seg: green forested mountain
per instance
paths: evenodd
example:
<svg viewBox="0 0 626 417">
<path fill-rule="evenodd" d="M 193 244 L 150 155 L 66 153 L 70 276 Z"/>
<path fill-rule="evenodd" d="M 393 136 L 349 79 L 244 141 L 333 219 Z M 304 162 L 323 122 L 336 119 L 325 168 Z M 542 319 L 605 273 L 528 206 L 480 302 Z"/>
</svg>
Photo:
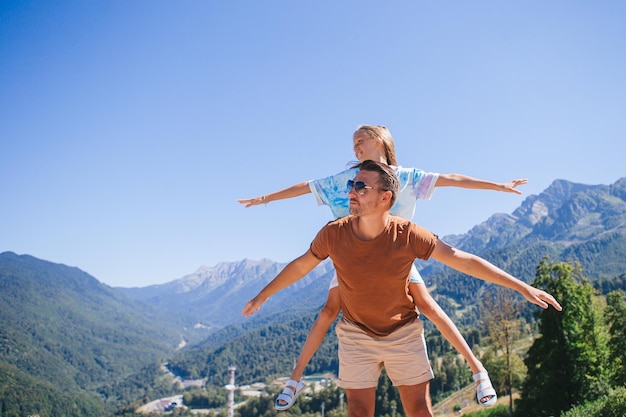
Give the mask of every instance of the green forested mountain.
<svg viewBox="0 0 626 417">
<path fill-rule="evenodd" d="M 94 394 L 79 390 L 69 394 L 51 383 L 43 379 L 34 377 L 14 366 L 0 362 L 0 416 L 19 416 L 38 415 L 53 416 L 57 415 L 70 416 L 99 416 L 104 414 L 103 404 Z"/>
<path fill-rule="evenodd" d="M 195 273 L 166 285 L 129 289 L 110 288 L 78 269 L 37 259 L 30 256 L 5 252 L 0 255 L 0 408 L 2 416 L 45 415 L 89 416 L 108 415 L 119 406 L 155 398 L 172 392 L 171 381 L 163 377 L 159 365 L 168 360 L 171 369 L 183 376 L 208 378 L 209 383 L 220 386 L 226 383 L 228 365 L 236 364 L 239 383 L 267 380 L 290 371 L 310 326 L 325 298 L 332 268 L 329 262 L 322 264 L 305 279 L 271 299 L 256 317 L 243 320 L 240 313 L 246 301 L 266 284 L 284 265 L 265 260 L 224 263 L 212 268 L 202 268 Z M 528 197 L 512 215 L 496 214 L 464 235 L 446 236 L 445 240 L 461 248 L 480 255 L 524 280 L 531 282 L 538 264 L 545 257 L 555 260 L 578 263 L 595 286 L 605 292 L 624 287 L 626 272 L 626 182 L 625 178 L 609 186 L 588 186 L 557 180 L 540 195 Z M 431 262 L 420 264 L 422 274 L 442 307 L 469 336 L 470 343 L 480 342 L 480 298 L 492 287 Z M 332 330 L 306 373 L 336 371 L 336 339 Z M 428 339 L 429 350 L 437 356 L 447 349 L 434 332 Z M 528 306 L 524 316 L 531 320 L 534 306 Z M 187 344 L 182 350 L 174 349 L 184 340 Z"/>
<path fill-rule="evenodd" d="M 0 255 L 0 363 L 5 371 L 0 389 L 5 395 L 0 396 L 6 403 L 10 397 L 12 405 L 37 402 L 30 392 L 48 393 L 62 402 L 64 398 L 75 396 L 86 400 L 85 408 L 117 401 L 116 396 L 110 397 L 110 387 L 148 366 L 153 366 L 170 355 L 183 336 L 173 321 L 151 306 L 143 305 L 104 285 L 79 269 L 5 252 Z M 33 410 L 23 415 L 43 413 Z M 88 415 L 81 412 L 73 415 Z"/>
<path fill-rule="evenodd" d="M 580 265 L 590 280 L 611 279 L 626 273 L 626 263 L 623 256 L 626 251 L 626 177 L 609 186 L 599 185 L 595 186 L 585 185 L 558 180 L 538 196 L 529 196 L 512 215 L 499 214 L 476 226 L 465 235 L 444 237 L 445 240 L 460 248 L 479 255 L 521 279 L 530 282 L 535 274 L 535 268 L 544 257 L 559 261 L 570 262 Z M 463 306 L 476 306 L 481 294 L 491 286 L 430 261 L 421 271 L 428 284 L 441 300 L 448 297 L 453 305 L 457 303 Z M 463 309 L 463 315 L 458 319 L 469 325 L 475 315 Z"/>
<path fill-rule="evenodd" d="M 243 383 L 250 383 L 258 381 L 269 381 L 273 378 L 284 375 L 292 369 L 294 361 L 313 321 L 315 315 L 309 314 L 304 316 L 288 319 L 284 315 L 282 319 L 277 317 L 273 323 L 243 334 L 218 347 L 207 346 L 203 348 L 194 348 L 176 355 L 170 362 L 170 368 L 178 374 L 192 378 L 208 377 L 210 383 L 219 386 L 225 384 L 227 380 L 227 369 L 230 364 L 238 364 L 237 379 Z M 337 369 L 334 334 L 330 334 L 325 341 L 318 356 L 327 360 L 328 356 L 335 357 L 335 363 L 323 365 L 320 370 Z"/>
</svg>

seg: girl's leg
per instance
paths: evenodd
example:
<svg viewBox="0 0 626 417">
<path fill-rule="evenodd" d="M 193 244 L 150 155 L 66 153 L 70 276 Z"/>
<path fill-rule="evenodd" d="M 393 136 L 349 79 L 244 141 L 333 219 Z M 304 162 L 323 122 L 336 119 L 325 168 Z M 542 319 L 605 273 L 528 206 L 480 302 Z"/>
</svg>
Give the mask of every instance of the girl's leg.
<svg viewBox="0 0 626 417">
<path fill-rule="evenodd" d="M 484 367 L 474 354 L 454 323 L 431 296 L 424 284 L 418 284 L 411 282 L 409 284 L 409 291 L 416 305 L 421 312 L 432 321 L 444 337 L 464 358 L 467 362 L 473 374 L 477 374 L 485 371 Z M 488 396 L 480 399 L 479 401 L 484 402 L 489 400 L 492 396 Z M 482 380 L 480 380 L 475 382 L 478 386 Z"/>
<path fill-rule="evenodd" d="M 329 290 L 326 302 L 310 330 L 299 357 L 290 377 L 291 380 L 297 381 L 301 381 L 306 366 L 321 344 L 325 337 L 331 325 L 339 314 L 340 308 L 340 299 L 338 287 L 334 287 Z M 285 402 L 278 400 L 281 405 Z"/>
</svg>

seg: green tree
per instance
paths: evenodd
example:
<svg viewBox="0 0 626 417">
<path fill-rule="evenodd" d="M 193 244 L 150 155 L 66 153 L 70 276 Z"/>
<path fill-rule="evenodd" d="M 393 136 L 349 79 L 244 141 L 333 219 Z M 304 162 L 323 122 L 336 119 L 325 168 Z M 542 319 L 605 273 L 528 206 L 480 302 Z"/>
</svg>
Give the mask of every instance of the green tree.
<svg viewBox="0 0 626 417">
<path fill-rule="evenodd" d="M 626 388 L 622 387 L 618 387 L 611 390 L 604 396 L 594 401 L 587 402 L 571 409 L 564 413 L 562 417 L 621 417 L 626 416 Z"/>
<path fill-rule="evenodd" d="M 521 357 L 516 354 L 510 356 L 508 366 L 505 357 L 497 354 L 493 348 L 488 347 L 481 358 L 481 361 L 489 373 L 493 386 L 500 395 L 508 395 L 509 391 L 507 389 L 508 379 L 510 380 L 511 392 L 515 390 L 521 391 L 523 382 L 526 377 L 526 367 Z M 510 409 L 510 404 L 508 408 Z"/>
<path fill-rule="evenodd" d="M 514 300 L 508 290 L 502 287 L 497 287 L 494 291 L 485 293 L 483 300 L 482 310 L 481 314 L 492 346 L 496 353 L 501 351 L 504 363 L 503 378 L 501 386 L 505 391 L 509 393 L 509 415 L 513 415 L 513 380 L 514 368 L 513 363 L 517 361 L 512 357 L 516 356 L 513 347 L 514 343 L 520 338 L 522 322 L 521 324 L 520 313 L 521 309 L 519 301 Z"/>
<path fill-rule="evenodd" d="M 608 332 L 602 316 L 602 310 L 591 286 L 581 275 L 580 270 L 567 263 L 554 263 L 544 259 L 538 266 L 534 286 L 544 289 L 554 295 L 564 308 L 561 313 L 551 308 L 540 312 L 539 335 L 529 350 L 525 362 L 528 369 L 528 376 L 524 384 L 521 399 L 517 411 L 521 416 L 538 415 L 557 415 L 577 404 L 598 398 L 608 387 L 608 376 L 607 367 L 609 355 L 608 342 Z"/>
<path fill-rule="evenodd" d="M 607 295 L 607 304 L 608 304 L 606 317 L 610 328 L 610 344 L 611 348 L 610 359 L 612 366 L 611 372 L 612 376 L 611 381 L 613 386 L 626 386 L 626 294 L 622 291 L 615 291 Z"/>
</svg>

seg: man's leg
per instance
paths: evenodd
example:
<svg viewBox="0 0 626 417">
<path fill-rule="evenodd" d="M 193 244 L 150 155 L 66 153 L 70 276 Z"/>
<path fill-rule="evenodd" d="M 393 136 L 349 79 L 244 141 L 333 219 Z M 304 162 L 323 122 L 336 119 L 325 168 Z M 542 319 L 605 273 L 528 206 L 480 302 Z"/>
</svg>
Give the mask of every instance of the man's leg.
<svg viewBox="0 0 626 417">
<path fill-rule="evenodd" d="M 371 388 L 361 389 L 345 389 L 347 402 L 348 417 L 373 417 L 375 409 L 375 387 Z"/>
<path fill-rule="evenodd" d="M 398 388 L 403 407 L 407 417 L 433 417 L 431 401 L 429 391 L 429 381 L 415 385 L 400 385 Z"/>
<path fill-rule="evenodd" d="M 335 328 L 338 339 L 339 375 L 339 386 L 344 389 L 346 394 L 348 417 L 374 417 L 376 389 L 382 366 L 380 356 L 376 347 L 378 341 L 366 333 L 362 329 L 342 317 Z"/>
<path fill-rule="evenodd" d="M 399 328 L 386 338 L 389 343 L 385 350 L 384 364 L 388 376 L 398 389 L 406 415 L 410 417 L 433 417 L 429 388 L 429 381 L 434 377 L 426 351 L 426 345 L 423 333 L 423 323 L 417 319 Z"/>
</svg>

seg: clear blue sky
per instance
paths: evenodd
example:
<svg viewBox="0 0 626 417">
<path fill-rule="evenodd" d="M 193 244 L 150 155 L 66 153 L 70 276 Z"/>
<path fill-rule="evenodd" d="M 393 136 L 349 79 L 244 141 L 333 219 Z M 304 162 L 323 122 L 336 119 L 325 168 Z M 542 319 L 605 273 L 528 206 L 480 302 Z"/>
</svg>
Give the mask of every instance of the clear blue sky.
<svg viewBox="0 0 626 417">
<path fill-rule="evenodd" d="M 419 203 L 415 220 L 440 235 L 464 233 L 496 212 L 511 213 L 528 195 L 540 193 L 557 178 L 588 184 L 610 184 L 625 175 L 626 94 L 626 3 L 622 1 L 309 1 L 6 1 L 0 2 L 0 251 L 12 251 L 80 268 L 108 285 L 129 287 L 165 283 L 219 262 L 267 258 L 286 263 L 305 251 L 318 229 L 331 218 L 328 208 L 316 206 L 312 195 L 244 210 L 235 200 L 264 194 L 301 181 L 337 173 L 355 158 L 351 151 L 352 133 L 358 124 L 385 124 L 395 137 L 400 164 L 437 172 L 455 172 L 498 181 L 528 177 L 523 196 L 485 191 L 438 189 L 430 202 Z"/>
</svg>

